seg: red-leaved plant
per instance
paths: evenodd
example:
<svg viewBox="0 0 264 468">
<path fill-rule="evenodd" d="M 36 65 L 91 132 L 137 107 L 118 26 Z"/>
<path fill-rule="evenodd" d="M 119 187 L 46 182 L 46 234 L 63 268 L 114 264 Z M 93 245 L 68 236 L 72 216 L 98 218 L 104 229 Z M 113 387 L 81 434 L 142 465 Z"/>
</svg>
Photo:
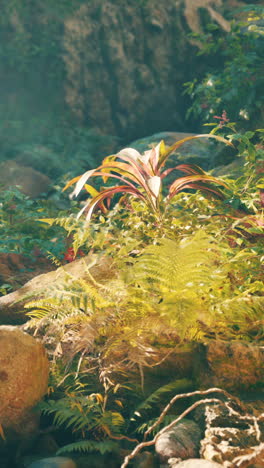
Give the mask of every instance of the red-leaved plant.
<svg viewBox="0 0 264 468">
<path fill-rule="evenodd" d="M 224 196 L 219 186 L 225 186 L 224 182 L 219 179 L 208 174 L 196 165 L 190 164 L 182 164 L 172 168 L 165 169 L 165 165 L 170 155 L 187 141 L 198 138 L 213 138 L 226 144 L 232 146 L 230 142 L 222 137 L 210 134 L 203 134 L 188 137 L 179 141 L 167 148 L 163 140 L 156 146 L 142 154 L 132 148 L 126 148 L 114 155 L 109 156 L 105 158 L 100 166 L 70 180 L 64 188 L 65 190 L 74 184 L 76 185 L 71 197 L 78 196 L 82 189 L 85 189 L 91 196 L 78 214 L 78 218 L 85 212 L 87 221 L 89 221 L 96 206 L 99 206 L 104 212 L 106 209 L 103 202 L 107 199 L 109 205 L 109 201 L 116 194 L 129 194 L 143 201 L 154 214 L 160 217 L 163 211 L 177 193 L 185 189 L 195 189 L 210 193 L 223 200 Z M 102 188 L 99 192 L 93 187 L 85 183 L 92 177 L 101 177 L 105 183 L 109 177 L 119 180 L 120 184 L 115 186 Z M 162 196 L 162 184 L 165 177 L 175 169 L 179 170 L 188 175 L 177 178 L 169 187 L 169 193 L 164 199 Z"/>
</svg>

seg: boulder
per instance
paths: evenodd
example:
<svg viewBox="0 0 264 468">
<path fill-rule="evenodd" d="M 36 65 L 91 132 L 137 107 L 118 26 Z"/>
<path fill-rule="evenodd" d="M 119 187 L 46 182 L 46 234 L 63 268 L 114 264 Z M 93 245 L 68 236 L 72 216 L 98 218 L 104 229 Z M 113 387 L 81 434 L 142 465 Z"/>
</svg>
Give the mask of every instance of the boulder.
<svg viewBox="0 0 264 468">
<path fill-rule="evenodd" d="M 111 265 L 110 260 L 98 257 L 95 255 L 87 255 L 87 256 L 60 267 L 53 271 L 36 276 L 19 289 L 0 298 L 0 324 L 19 324 L 23 323 L 28 319 L 23 308 L 26 298 L 34 293 L 36 297 L 42 293 L 45 288 L 47 288 L 56 282 L 64 281 L 65 277 L 70 276 L 74 279 L 83 278 L 88 278 L 87 272 L 87 268 L 90 268 L 91 273 L 95 279 L 102 276 L 105 278 L 111 277 Z"/>
<path fill-rule="evenodd" d="M 49 363 L 43 345 L 32 337 L 21 330 L 17 327 L 11 326 L 0 326 L 0 423 L 3 428 L 11 429 L 17 432 L 27 432 L 26 424 L 31 425 L 32 408 L 38 403 L 47 391 L 49 370 Z"/>
<path fill-rule="evenodd" d="M 30 144 L 32 145 L 26 145 L 15 147 L 13 151 L 14 155 L 14 161 L 19 164 L 25 166 L 30 167 L 44 174 L 54 180 L 54 179 L 63 174 L 65 174 L 68 169 L 67 164 L 63 155 L 56 154 L 53 150 L 46 146 L 40 145 Z"/>
<path fill-rule="evenodd" d="M 228 342 L 217 340 L 210 340 L 198 354 L 197 352 L 198 363 L 194 366 L 197 373 L 198 385 L 202 388 L 215 387 L 219 387 L 235 393 L 253 389 L 258 385 L 263 385 L 264 379 L 264 347 L 255 344 L 239 341 L 234 341 Z"/>
<path fill-rule="evenodd" d="M 35 198 L 41 194 L 47 192 L 52 181 L 47 176 L 32 168 L 24 166 L 18 163 L 13 160 L 8 160 L 0 163 L 0 189 L 4 190 L 14 186 L 18 186 L 23 193 L 31 198 Z"/>
<path fill-rule="evenodd" d="M 198 425 L 193 421 L 185 419 L 183 420 L 172 428 L 166 431 L 158 437 L 155 446 L 156 453 L 159 455 L 160 460 L 162 463 L 167 462 L 171 458 L 176 458 L 185 459 L 194 457 L 198 455 L 199 451 L 199 445 L 201 437 L 201 431 Z"/>
</svg>

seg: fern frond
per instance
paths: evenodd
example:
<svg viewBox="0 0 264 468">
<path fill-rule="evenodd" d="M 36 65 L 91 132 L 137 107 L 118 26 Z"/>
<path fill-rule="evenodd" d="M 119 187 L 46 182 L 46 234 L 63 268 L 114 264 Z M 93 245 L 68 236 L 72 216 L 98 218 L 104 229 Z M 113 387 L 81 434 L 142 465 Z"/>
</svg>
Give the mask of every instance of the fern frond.
<svg viewBox="0 0 264 468">
<path fill-rule="evenodd" d="M 148 279 L 160 284 L 170 291 L 181 291 L 187 287 L 195 288 L 198 284 L 208 280 L 209 274 L 209 266 L 212 265 L 212 246 L 209 240 L 202 231 L 192 238 L 178 243 L 169 239 L 159 239 L 158 244 L 147 247 L 142 255 L 135 264 L 135 273 L 138 279 L 139 284 L 143 281 Z"/>
<path fill-rule="evenodd" d="M 89 440 L 82 440 L 66 445 L 62 447 L 57 451 L 56 455 L 60 455 L 65 453 L 76 452 L 86 453 L 87 452 L 99 452 L 102 456 L 106 453 L 116 452 L 118 450 L 118 446 L 115 442 L 108 440 L 102 441 L 104 442 L 100 442 Z"/>
<path fill-rule="evenodd" d="M 67 428 L 73 427 L 74 431 L 79 431 L 83 429 L 87 430 L 91 430 L 96 427 L 99 423 L 101 415 L 101 407 L 91 399 L 84 397 L 74 398 L 66 397 L 59 400 L 50 400 L 46 402 L 42 402 L 39 406 L 44 414 L 54 414 L 54 423 L 57 427 L 63 425 Z"/>
<path fill-rule="evenodd" d="M 168 425 L 174 420 L 175 420 L 176 416 L 174 415 L 166 415 L 163 420 L 161 424 L 157 425 L 153 431 L 150 432 L 154 435 L 159 432 L 159 430 Z M 136 430 L 137 433 L 143 434 L 151 427 L 155 424 L 158 419 L 159 418 L 153 418 L 155 419 L 148 420 L 148 421 L 141 424 Z"/>
<path fill-rule="evenodd" d="M 134 413 L 134 415 L 141 415 L 139 411 L 149 410 L 164 397 L 168 394 L 173 392 L 176 393 L 180 393 L 189 389 L 194 385 L 190 379 L 178 379 L 174 381 L 159 388 L 149 396 L 148 396 L 146 400 L 141 403 L 137 408 Z"/>
<path fill-rule="evenodd" d="M 231 338 L 263 340 L 264 338 L 264 319 L 263 315 L 264 305 L 264 296 L 256 296 L 247 295 L 243 296 L 240 296 L 225 300 L 221 302 L 218 302 L 214 308 L 216 323 L 214 324 L 215 332 L 224 330 L 227 337 L 229 335 Z"/>
<path fill-rule="evenodd" d="M 58 266 L 58 268 L 62 266 L 62 264 L 60 260 L 51 252 L 50 251 L 46 251 L 47 259 L 48 257 L 57 268 Z"/>
</svg>

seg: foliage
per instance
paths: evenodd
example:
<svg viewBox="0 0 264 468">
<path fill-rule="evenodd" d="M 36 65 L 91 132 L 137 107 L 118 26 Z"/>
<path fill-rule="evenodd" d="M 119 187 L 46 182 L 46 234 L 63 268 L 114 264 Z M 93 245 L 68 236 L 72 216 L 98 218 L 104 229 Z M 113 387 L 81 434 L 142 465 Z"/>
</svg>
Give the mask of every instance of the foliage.
<svg viewBox="0 0 264 468">
<path fill-rule="evenodd" d="M 167 148 L 162 140 L 156 147 L 146 151 L 142 155 L 136 150 L 132 148 L 126 148 L 122 150 L 116 155 L 107 157 L 99 167 L 86 172 L 81 176 L 68 181 L 65 190 L 75 183 L 77 184 L 71 196 L 78 196 L 83 188 L 93 197 L 87 202 L 79 213 L 79 216 L 85 212 L 87 221 L 89 221 L 95 208 L 98 206 L 105 212 L 106 208 L 103 202 L 106 198 L 108 204 L 115 194 L 129 194 L 143 201 L 151 212 L 161 221 L 163 213 L 173 197 L 179 192 L 185 189 L 195 189 L 211 193 L 218 197 L 223 198 L 222 192 L 215 185 L 225 185 L 222 181 L 207 174 L 199 166 L 188 164 L 184 164 L 164 170 L 164 167 L 170 155 L 187 141 L 198 138 L 207 137 L 211 137 L 230 145 L 232 143 L 219 136 L 211 134 L 207 135 L 200 135 L 188 137 L 175 143 Z M 105 183 L 109 177 L 119 180 L 123 185 L 114 186 L 100 189 L 99 192 L 86 183 L 88 179 L 95 176 L 102 178 Z M 177 168 L 188 175 L 175 179 L 168 189 L 168 194 L 165 199 L 162 196 L 162 184 L 165 177 Z"/>
<path fill-rule="evenodd" d="M 111 453 L 117 451 L 118 445 L 112 441 L 107 440 L 101 441 L 84 440 L 80 440 L 80 441 L 69 444 L 62 447 L 57 451 L 57 455 L 66 454 L 64 453 L 81 452 L 93 452 L 98 451 L 102 456 L 106 453 Z"/>
<path fill-rule="evenodd" d="M 40 407 L 45 414 L 54 414 L 54 424 L 58 426 L 63 426 L 66 428 L 72 428 L 74 433 L 82 434 L 83 438 L 89 436 L 89 434 L 111 436 L 110 427 L 113 434 L 113 436 L 119 435 L 121 430 L 124 425 L 124 419 L 120 413 L 116 411 L 107 411 L 103 406 L 103 397 L 99 394 L 79 395 L 77 393 L 67 393 L 66 396 L 56 401 L 50 399 L 49 401 L 40 403 Z"/>
<path fill-rule="evenodd" d="M 217 404 L 219 409 L 226 413 L 229 420 L 228 427 L 231 421 L 235 421 L 236 428 L 240 422 L 247 423 L 249 433 L 254 434 L 253 444 L 251 440 L 248 444 L 245 456 L 244 444 L 238 456 L 236 455 L 232 461 L 232 466 L 237 466 L 236 463 L 242 462 L 245 468 L 251 466 L 251 461 L 261 461 L 264 447 L 260 435 L 261 433 L 260 428 L 262 415 L 257 416 L 247 413 L 243 404 L 238 398 L 234 397 L 224 390 L 217 388 L 212 388 L 202 391 L 197 391 L 175 395 L 169 402 L 163 410 L 157 420 L 145 431 L 144 435 L 143 442 L 138 443 L 130 453 L 126 455 L 120 468 L 126 468 L 141 450 L 156 444 L 158 437 L 173 428 L 191 412 L 201 405 Z M 192 398 L 208 395 L 213 392 L 213 398 L 206 398 L 196 401 L 190 405 L 179 415 L 174 417 L 168 424 L 156 433 L 152 440 L 147 440 L 149 434 L 154 432 L 161 423 L 168 419 L 167 412 L 171 409 L 175 402 L 181 399 Z M 210 422 L 205 427 L 210 429 Z M 220 445 L 217 439 L 215 446 Z M 222 400 L 223 396 L 225 400 Z"/>
<path fill-rule="evenodd" d="M 221 35 L 217 37 L 216 33 L 219 28 L 215 25 L 208 25 L 207 33 L 198 37 L 202 47 L 199 53 L 208 57 L 208 63 L 212 63 L 211 70 L 207 67 L 206 73 L 202 79 L 196 79 L 185 84 L 186 92 L 191 96 L 193 103 L 188 112 L 187 116 L 193 115 L 207 122 L 215 115 L 220 115 L 224 108 L 232 120 L 240 121 L 242 126 L 248 127 L 248 121 L 255 124 L 263 122 L 263 69 L 264 31 L 263 26 L 264 10 L 263 6 L 256 6 L 252 5 L 242 10 L 242 18 L 233 20 L 231 30 L 225 36 Z M 241 13 L 238 12 L 238 18 L 241 17 Z"/>
<path fill-rule="evenodd" d="M 83 4 L 83 0 L 61 0 L 55 3 L 51 0 L 41 1 L 26 0 L 22 3 L 18 0 L 1 1 L 0 31 L 1 43 L 0 53 L 1 67 L 1 88 L 4 90 L 0 105 L 0 135 L 1 153 L 0 160 L 11 158 L 16 158 L 24 165 L 28 165 L 46 174 L 54 180 L 67 172 L 71 172 L 71 178 L 75 173 L 75 163 L 84 170 L 95 165 L 98 151 L 106 151 L 107 147 L 113 147 L 115 138 L 107 135 L 103 135 L 96 129 L 83 126 L 76 122 L 64 103 L 64 90 L 62 85 L 65 75 L 63 21 Z"/>
<path fill-rule="evenodd" d="M 26 306 L 32 319 L 27 325 L 43 336 L 56 359 L 55 366 L 60 366 L 62 362 L 66 363 L 68 369 L 65 376 L 60 376 L 61 386 L 65 388 L 66 382 L 71 381 L 74 391 L 65 390 L 67 395 L 56 401 L 50 400 L 42 407 L 46 413 L 55 414 L 55 422 L 66 427 L 71 427 L 77 438 L 81 436 L 86 437 L 87 431 L 96 439 L 124 439 L 133 437 L 134 425 L 131 419 L 131 410 L 135 411 L 143 395 L 144 383 L 144 368 L 159 365 L 166 357 L 176 343 L 183 342 L 187 337 L 194 336 L 197 329 L 197 316 L 201 311 L 199 295 L 203 286 L 198 287 L 196 293 L 186 282 L 187 276 L 197 270 L 196 280 L 198 285 L 204 275 L 205 264 L 208 260 L 204 250 L 208 248 L 208 242 L 200 236 L 179 248 L 185 250 L 185 255 L 181 257 L 177 245 L 173 245 L 179 266 L 173 273 L 175 282 L 185 286 L 185 298 L 180 290 L 176 295 L 179 303 L 174 303 L 174 310 L 165 310 L 168 305 L 166 296 L 171 288 L 165 286 L 152 288 L 153 292 L 146 302 L 146 292 L 149 287 L 148 279 L 137 273 L 145 263 L 148 252 L 127 267 L 127 271 L 118 272 L 114 268 L 109 277 L 95 278 L 88 270 L 85 280 L 66 279 L 61 285 L 53 285 L 42 298 L 28 302 Z M 191 385 L 188 381 L 178 381 L 158 391 L 141 406 L 142 412 L 175 388 Z M 76 388 L 78 381 L 82 381 L 80 393 Z M 191 248 L 191 255 L 187 255 L 187 250 Z M 164 304 L 160 300 L 162 294 Z M 164 262 L 164 272 L 167 265 Z"/>
<path fill-rule="evenodd" d="M 0 252 L 10 253 L 13 252 L 32 257 L 32 255 L 36 255 L 36 262 L 39 255 L 44 255 L 48 252 L 52 252 L 56 256 L 61 257 L 65 249 L 65 235 L 62 230 L 57 225 L 48 230 L 46 225 L 39 222 L 39 218 L 45 214 L 47 216 L 58 215 L 58 210 L 54 204 L 44 200 L 33 200 L 22 193 L 19 189 L 14 187 L 14 188 L 0 192 L 0 223 L 1 229 Z"/>
<path fill-rule="evenodd" d="M 223 198 L 206 198 L 200 190 L 192 194 L 187 183 L 187 191 L 174 193 L 162 214 L 162 222 L 157 218 L 154 206 L 140 196 L 148 197 L 147 192 L 139 191 L 139 197 L 122 197 L 110 211 L 97 212 L 88 226 L 82 217 L 76 219 L 75 215 L 58 218 L 55 223 L 65 228 L 72 238 L 75 253 L 81 247 L 89 251 L 89 264 L 84 278 L 77 280 L 68 276 L 61 282 L 44 291 L 40 298 L 28 301 L 26 308 L 31 319 L 26 326 L 44 340 L 53 358 L 52 373 L 54 396 L 43 405 L 44 411 L 54 416 L 60 427 L 71 429 L 73 442 L 65 450 L 92 450 L 106 450 L 103 444 L 114 440 L 131 440 L 144 429 L 149 428 L 149 419 L 155 426 L 160 418 L 155 418 L 161 401 L 171 391 L 179 391 L 179 385 L 191 386 L 193 382 L 171 382 L 151 393 L 144 393 L 146 368 L 160 365 L 176 346 L 182 346 L 190 341 L 208 340 L 219 337 L 223 340 L 240 339 L 262 343 L 264 338 L 262 265 L 263 261 L 262 236 L 264 226 L 260 223 L 263 206 L 261 201 L 263 148 L 262 131 L 258 132 L 258 143 L 254 144 L 255 134 L 249 132 L 237 134 L 233 123 L 227 122 L 212 130 L 222 135 L 226 129 L 231 133 L 226 137 L 238 150 L 242 168 L 240 178 L 224 177 Z M 113 160 L 105 164 L 131 164 Z M 102 172 L 102 177 L 110 177 L 113 172 Z M 47 223 L 54 224 L 54 220 L 47 219 Z M 87 190 L 94 196 L 93 188 Z M 137 167 L 133 160 L 130 167 Z M 135 177 L 134 172 L 129 172 L 131 177 Z M 171 422 L 168 416 L 165 423 Z"/>
<path fill-rule="evenodd" d="M 0 107 L 0 120 L 1 124 L 0 135 L 0 140 L 2 151 L 1 160 L 9 158 L 11 159 L 15 158 L 18 163 L 29 166 L 47 175 L 53 180 L 71 175 L 75 175 L 77 166 L 85 168 L 94 166 L 97 162 L 97 155 L 99 151 L 105 151 L 110 147 L 112 148 L 115 144 L 115 138 L 108 135 L 101 135 L 96 129 L 88 128 L 84 128 L 72 123 L 67 115 L 63 118 L 46 114 L 36 117 L 29 116 L 23 109 L 27 109 L 26 102 L 22 106 L 23 110 L 16 108 L 14 112 L 10 108 L 6 108 L 3 101 Z"/>
<path fill-rule="evenodd" d="M 28 324 L 47 340 L 57 363 L 67 363 L 67 376 L 60 376 L 62 391 L 69 378 L 72 383 L 74 391 L 66 391 L 66 397 L 48 403 L 44 410 L 56 415 L 56 422 L 73 428 L 74 438 L 86 437 L 86 429 L 96 439 L 132 438 L 137 425 L 144 426 L 144 420 L 149 419 L 147 409 L 180 384 L 179 380 L 158 390 L 144 402 L 140 385 L 144 384 L 144 368 L 157 365 L 164 360 L 176 343 L 188 340 L 220 335 L 222 339 L 236 338 L 263 339 L 263 321 L 261 317 L 263 298 L 249 298 L 255 290 L 247 291 L 243 284 L 243 290 L 235 289 L 242 269 L 246 270 L 237 251 L 238 259 L 234 258 L 233 251 L 225 243 L 225 248 L 205 239 L 203 233 L 199 233 L 192 239 L 184 240 L 179 245 L 174 241 L 161 240 L 160 244 L 148 247 L 142 255 L 135 259 L 131 258 L 127 271 L 121 274 L 114 269 L 107 279 L 103 276 L 95 280 L 91 274 L 84 280 L 75 281 L 70 278 L 60 286 L 53 286 L 41 300 L 28 302 L 27 307 L 32 318 Z M 118 428 L 109 414 L 118 413 L 124 424 Z M 78 381 L 83 382 L 82 395 L 78 395 Z M 171 271 L 176 261 L 179 266 Z M 135 416 L 135 412 L 141 415 L 140 420 Z M 188 280 L 192 274 L 193 284 Z M 181 382 L 188 386 L 190 382 Z"/>
</svg>

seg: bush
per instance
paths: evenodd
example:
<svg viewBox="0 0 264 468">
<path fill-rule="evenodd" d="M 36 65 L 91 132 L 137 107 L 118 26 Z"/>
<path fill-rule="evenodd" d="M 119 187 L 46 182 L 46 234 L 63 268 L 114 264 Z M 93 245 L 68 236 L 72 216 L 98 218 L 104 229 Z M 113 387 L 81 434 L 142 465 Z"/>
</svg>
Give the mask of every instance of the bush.
<svg viewBox="0 0 264 468">
<path fill-rule="evenodd" d="M 206 55 L 209 63 L 213 64 L 207 71 L 202 79 L 196 79 L 185 84 L 186 92 L 191 96 L 193 103 L 188 112 L 187 117 L 194 116 L 207 122 L 215 115 L 220 116 L 224 109 L 231 120 L 239 121 L 241 126 L 248 127 L 250 121 L 251 128 L 262 125 L 264 117 L 264 102 L 263 98 L 264 78 L 264 70 L 263 66 L 264 60 L 264 6 L 252 6 L 243 9 L 244 20 L 233 20 L 231 31 L 224 36 L 222 34 L 216 38 L 215 31 L 219 28 L 214 25 L 208 25 L 206 34 L 202 36 L 195 36 L 203 44 L 199 55 Z"/>
</svg>

